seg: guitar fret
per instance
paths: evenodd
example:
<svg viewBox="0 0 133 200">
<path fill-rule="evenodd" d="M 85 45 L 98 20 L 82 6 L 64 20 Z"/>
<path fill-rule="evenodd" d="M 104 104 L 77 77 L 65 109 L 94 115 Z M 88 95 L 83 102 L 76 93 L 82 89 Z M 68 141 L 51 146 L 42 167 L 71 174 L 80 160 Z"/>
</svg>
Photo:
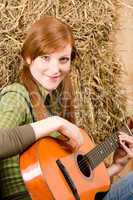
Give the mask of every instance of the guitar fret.
<svg viewBox="0 0 133 200">
<path fill-rule="evenodd" d="M 112 152 L 117 148 L 118 144 L 118 138 L 117 133 L 114 133 L 114 134 L 107 138 L 105 140 L 102 144 L 98 145 L 88 153 L 86 154 L 86 158 L 87 157 L 91 167 L 93 169 L 102 161 Z"/>
</svg>

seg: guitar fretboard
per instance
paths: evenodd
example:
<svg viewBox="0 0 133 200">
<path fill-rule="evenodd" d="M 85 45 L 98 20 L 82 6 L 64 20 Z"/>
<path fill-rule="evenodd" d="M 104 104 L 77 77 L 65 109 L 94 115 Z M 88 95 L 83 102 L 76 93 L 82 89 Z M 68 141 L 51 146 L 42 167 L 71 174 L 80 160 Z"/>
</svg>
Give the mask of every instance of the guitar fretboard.
<svg viewBox="0 0 133 200">
<path fill-rule="evenodd" d="M 106 138 L 104 142 L 99 145 L 98 145 L 94 148 L 88 153 L 84 155 L 85 157 L 88 161 L 91 167 L 91 169 L 93 169 L 99 164 L 111 153 L 116 149 L 117 149 L 118 145 L 118 137 L 117 133 L 113 133 L 110 137 Z"/>
</svg>

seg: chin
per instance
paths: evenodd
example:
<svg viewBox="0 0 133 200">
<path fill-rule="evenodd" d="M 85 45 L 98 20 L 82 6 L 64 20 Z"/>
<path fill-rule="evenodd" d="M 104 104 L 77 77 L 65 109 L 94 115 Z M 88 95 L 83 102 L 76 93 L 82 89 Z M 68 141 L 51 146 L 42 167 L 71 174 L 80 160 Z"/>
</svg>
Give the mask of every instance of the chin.
<svg viewBox="0 0 133 200">
<path fill-rule="evenodd" d="M 59 81 L 55 83 L 46 82 L 46 81 L 41 82 L 41 85 L 45 88 L 47 89 L 45 90 L 51 91 L 57 89 L 57 88 L 60 84 L 62 81 L 61 79 L 60 81 Z"/>
<path fill-rule="evenodd" d="M 46 88 L 48 90 L 56 90 L 59 85 L 60 85 L 61 81 L 55 84 L 47 84 L 49 85 L 44 84 L 44 88 Z"/>
<path fill-rule="evenodd" d="M 57 88 L 59 84 L 55 86 L 48 87 L 45 85 L 42 86 L 47 89 L 49 91 L 51 91 L 57 89 Z"/>
</svg>

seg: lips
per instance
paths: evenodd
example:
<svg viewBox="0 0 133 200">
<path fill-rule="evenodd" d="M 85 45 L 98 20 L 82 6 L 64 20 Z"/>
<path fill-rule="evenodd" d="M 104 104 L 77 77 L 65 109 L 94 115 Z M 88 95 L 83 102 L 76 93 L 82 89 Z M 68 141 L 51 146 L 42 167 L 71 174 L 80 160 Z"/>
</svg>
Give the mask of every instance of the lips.
<svg viewBox="0 0 133 200">
<path fill-rule="evenodd" d="M 49 76 L 49 78 L 59 78 L 61 76 Z"/>
<path fill-rule="evenodd" d="M 48 78 L 52 81 L 56 81 L 61 77 L 59 76 L 48 76 Z"/>
<path fill-rule="evenodd" d="M 49 78 L 59 78 L 61 76 L 59 75 L 48 75 Z"/>
</svg>

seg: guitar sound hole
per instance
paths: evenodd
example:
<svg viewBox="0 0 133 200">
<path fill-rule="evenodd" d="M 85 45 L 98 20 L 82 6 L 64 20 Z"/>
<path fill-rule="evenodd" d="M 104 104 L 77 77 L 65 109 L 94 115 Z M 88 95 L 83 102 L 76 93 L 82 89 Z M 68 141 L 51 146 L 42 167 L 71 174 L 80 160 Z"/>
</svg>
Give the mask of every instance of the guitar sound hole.
<svg viewBox="0 0 133 200">
<path fill-rule="evenodd" d="M 84 176 L 89 177 L 90 177 L 91 172 L 88 160 L 85 158 L 85 156 L 79 154 L 77 157 L 77 162 L 79 167 L 81 171 L 84 175 Z"/>
</svg>

